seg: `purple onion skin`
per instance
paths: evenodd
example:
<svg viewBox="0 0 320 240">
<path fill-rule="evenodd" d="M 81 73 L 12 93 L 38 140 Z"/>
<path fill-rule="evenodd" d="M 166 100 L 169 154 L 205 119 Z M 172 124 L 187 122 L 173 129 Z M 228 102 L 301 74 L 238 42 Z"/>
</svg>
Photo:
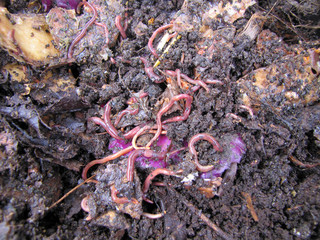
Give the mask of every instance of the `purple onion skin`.
<svg viewBox="0 0 320 240">
<path fill-rule="evenodd" d="M 47 12 L 52 8 L 52 1 L 50 0 L 43 0 L 41 1 L 44 8 L 44 11 Z"/>
<path fill-rule="evenodd" d="M 136 166 L 144 169 L 149 168 L 166 168 L 167 166 L 167 162 L 163 159 L 148 158 L 144 156 L 141 156 L 136 158 Z M 109 149 L 112 150 L 112 153 L 115 153 L 122 149 L 126 148 L 130 146 L 131 146 L 131 142 L 127 143 L 123 140 L 117 140 L 112 138 L 110 141 L 109 145 Z M 171 144 L 171 140 L 166 136 L 165 135 L 161 135 L 158 140 L 156 146 L 156 148 L 161 149 L 158 151 L 162 152 L 166 152 Z M 180 153 L 178 152 L 170 156 L 170 160 L 174 162 L 180 162 L 181 160 L 178 155 Z M 126 154 L 129 155 L 130 153 Z"/>
<path fill-rule="evenodd" d="M 47 13 L 55 4 L 58 8 L 59 7 L 67 9 L 76 9 L 78 5 L 81 1 L 81 0 L 47 0 L 42 0 L 42 4 L 44 8 L 44 9 Z"/>
<path fill-rule="evenodd" d="M 204 173 L 203 173 L 199 176 L 204 179 L 214 179 L 217 177 L 221 177 L 224 172 L 228 169 L 229 169 L 232 163 L 236 163 L 236 164 L 240 163 L 242 156 L 245 154 L 246 150 L 246 146 L 239 134 L 235 134 L 237 135 L 230 135 L 226 137 L 225 137 L 224 141 L 225 143 L 223 147 L 224 149 L 223 153 L 221 155 L 221 159 L 214 169 L 208 172 Z"/>
<path fill-rule="evenodd" d="M 221 177 L 224 172 L 229 169 L 232 163 L 238 164 L 241 160 L 246 151 L 246 146 L 239 134 L 235 134 L 233 135 L 227 135 L 222 138 L 221 143 L 223 143 L 223 148 L 224 150 L 221 154 L 221 159 L 215 166 L 213 170 L 202 174 L 199 176 L 203 179 L 214 179 L 217 177 Z M 141 156 L 136 158 L 136 166 L 143 169 L 150 168 L 167 168 L 167 163 L 164 159 L 160 159 L 148 158 L 144 156 Z M 111 138 L 109 145 L 109 149 L 112 150 L 112 153 L 115 153 L 127 147 L 131 146 L 131 142 L 126 143 L 126 140 L 118 140 Z M 167 151 L 172 141 L 165 135 L 161 135 L 156 145 L 160 152 Z M 171 162 L 177 163 L 181 162 L 181 158 L 178 156 L 179 152 L 171 155 L 170 158 Z M 130 153 L 126 154 L 129 155 Z"/>
</svg>

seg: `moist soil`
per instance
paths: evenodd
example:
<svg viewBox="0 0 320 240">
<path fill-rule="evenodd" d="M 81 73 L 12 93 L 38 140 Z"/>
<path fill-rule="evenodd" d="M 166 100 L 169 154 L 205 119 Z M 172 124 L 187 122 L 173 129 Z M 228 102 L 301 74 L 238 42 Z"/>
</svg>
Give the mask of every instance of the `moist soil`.
<svg viewBox="0 0 320 240">
<path fill-rule="evenodd" d="M 276 97 L 273 90 L 264 85 L 266 97 L 262 99 L 253 94 L 254 89 L 244 87 L 246 82 L 254 79 L 250 74 L 259 69 L 296 64 L 300 56 L 307 58 L 311 49 L 319 49 L 319 4 L 296 1 L 290 4 L 279 1 L 259 1 L 246 9 L 242 17 L 230 24 L 221 16 L 208 23 L 216 35 L 203 41 L 200 25 L 192 30 L 180 31 L 180 39 L 176 41 L 162 59 L 155 74 L 167 77 L 165 70 L 178 70 L 192 78 L 220 80 L 223 84 L 208 84 L 209 92 L 202 88 L 194 92 L 178 87 L 174 76 L 159 84 L 147 75 L 140 57 L 146 57 L 153 65 L 156 60 L 147 48 L 148 40 L 155 30 L 181 15 L 200 17 L 209 5 L 204 1 L 174 1 L 130 1 L 121 3 L 114 16 L 121 13 L 128 23 L 127 38 L 123 39 L 119 36 L 111 40 L 107 53 L 109 57 L 104 59 L 97 57 L 99 48 L 88 47 L 80 55 L 79 44 L 75 49 L 72 63 L 65 63 L 62 56 L 58 63 L 49 66 L 37 67 L 22 63 L 29 80 L 28 84 L 14 80 L 2 70 L 0 89 L 1 110 L 0 141 L 0 185 L 1 189 L 0 204 L 0 239 L 233 239 L 319 239 L 320 231 L 320 170 L 319 164 L 320 142 L 320 107 L 318 100 L 289 102 L 283 97 Z M 63 195 L 82 182 L 81 173 L 87 163 L 111 154 L 108 148 L 111 138 L 103 128 L 89 121 L 89 117 L 102 117 L 104 106 L 110 99 L 112 122 L 118 113 L 127 107 L 127 100 L 142 90 L 149 96 L 139 99 L 138 104 L 140 111 L 138 115 L 126 115 L 117 127 L 119 132 L 125 132 L 140 124 L 149 123 L 155 124 L 157 112 L 176 94 L 190 94 L 193 98 L 190 114 L 186 120 L 166 124 L 166 134 L 176 148 L 185 147 L 192 136 L 199 133 L 208 133 L 223 145 L 227 144 L 223 136 L 240 136 L 246 145 L 246 150 L 233 175 L 224 173 L 219 185 L 208 187 L 207 182 L 198 177 L 186 184 L 181 181 L 184 176 L 197 176 L 193 157 L 187 149 L 179 151 L 180 163 L 168 166 L 175 170 L 183 169 L 182 177 L 158 175 L 154 181 L 163 186 L 152 185 L 147 194 L 153 205 L 141 200 L 143 182 L 152 170 L 136 167 L 133 183 L 123 183 L 121 176 L 126 174 L 127 157 L 121 157 L 108 163 L 95 166 L 89 170 L 88 176 L 95 174 L 98 183 L 85 183 L 60 202 L 54 205 Z M 5 5 L 12 14 L 35 12 L 44 13 L 37 1 L 6 1 Z M 207 141 L 200 141 L 195 145 L 201 165 L 209 165 L 215 162 L 219 155 Z M 136 197 L 139 207 L 128 210 L 110 200 L 110 182 L 119 190 L 118 197 Z M 255 22 L 259 30 L 254 38 L 241 39 L 246 35 L 244 29 L 253 15 L 258 13 L 261 17 Z M 292 72 L 270 72 L 273 81 L 293 81 Z M 162 119 L 179 116 L 184 109 L 184 100 L 173 107 Z M 1 54 L 1 67 L 17 61 L 2 49 Z M 59 85 L 58 90 L 52 90 L 56 83 L 53 79 L 70 79 L 70 89 Z M 311 66 L 313 83 L 319 83 L 319 63 Z M 252 109 L 244 109 L 243 90 L 251 99 Z M 90 215 L 81 209 L 81 200 L 88 196 Z M 144 216 L 142 212 L 163 213 L 162 218 L 152 219 Z M 201 54 L 200 45 L 204 51 L 209 51 L 213 38 L 217 50 Z M 84 15 L 88 21 L 92 13 L 83 9 L 79 16 Z M 145 145 L 146 138 L 153 135 L 143 135 L 137 144 Z M 308 91 L 319 92 L 319 85 L 310 85 Z M 88 28 L 88 37 L 94 39 L 95 35 Z M 109 29 L 111 36 L 117 33 L 117 28 Z M 159 34 L 155 41 L 155 47 L 163 34 Z M 49 80 L 45 76 L 48 71 L 52 74 Z M 96 43 L 103 45 L 103 38 Z"/>
</svg>

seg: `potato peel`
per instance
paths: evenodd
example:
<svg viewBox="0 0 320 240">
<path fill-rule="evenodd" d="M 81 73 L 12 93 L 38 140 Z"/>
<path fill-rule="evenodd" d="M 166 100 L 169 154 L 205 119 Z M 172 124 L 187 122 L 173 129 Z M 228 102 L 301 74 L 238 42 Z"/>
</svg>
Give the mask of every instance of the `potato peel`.
<svg viewBox="0 0 320 240">
<path fill-rule="evenodd" d="M 52 59 L 58 57 L 60 53 L 53 45 L 53 38 L 49 31 L 48 25 L 46 23 L 44 15 L 40 14 L 10 14 L 6 8 L 0 6 L 0 46 L 8 51 L 9 54 L 19 61 L 28 63 L 35 66 L 47 65 Z"/>
<path fill-rule="evenodd" d="M 260 68 L 246 75 L 237 82 L 240 89 L 240 101 L 247 106 L 252 106 L 255 110 L 259 110 L 262 106 L 261 105 L 266 104 L 272 107 L 272 109 L 278 112 L 294 107 L 301 107 L 309 105 L 319 100 L 320 88 L 320 77 L 313 74 L 309 54 L 305 53 L 308 51 L 302 51 L 294 56 L 293 54 L 284 57 L 267 67 Z M 295 52 L 299 52 L 298 48 Z"/>
</svg>

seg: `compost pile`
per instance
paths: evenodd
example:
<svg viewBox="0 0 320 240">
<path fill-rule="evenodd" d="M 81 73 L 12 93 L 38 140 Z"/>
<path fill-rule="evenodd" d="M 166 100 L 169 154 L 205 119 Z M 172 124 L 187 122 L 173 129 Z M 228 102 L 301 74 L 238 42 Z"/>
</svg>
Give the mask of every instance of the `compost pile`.
<svg viewBox="0 0 320 240">
<path fill-rule="evenodd" d="M 259 1 L 255 0 L 229 1 L 174 0 L 170 1 L 111 1 L 89 0 L 25 1 L 0 1 L 0 43 L 1 47 L 0 100 L 0 161 L 1 211 L 0 234 L 3 239 L 277 239 L 315 239 L 320 233 L 320 166 L 320 57 L 319 24 L 320 4 L 316 1 Z"/>
</svg>

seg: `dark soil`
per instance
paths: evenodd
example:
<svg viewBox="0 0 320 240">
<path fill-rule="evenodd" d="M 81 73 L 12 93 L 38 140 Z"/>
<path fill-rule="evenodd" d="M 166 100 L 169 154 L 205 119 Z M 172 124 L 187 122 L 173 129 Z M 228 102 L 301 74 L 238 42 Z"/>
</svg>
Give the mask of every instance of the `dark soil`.
<svg viewBox="0 0 320 240">
<path fill-rule="evenodd" d="M 320 7 L 318 1 L 259 1 L 245 11 L 244 16 L 230 24 L 222 16 L 209 20 L 201 17 L 214 4 L 204 1 L 146 1 L 122 1 L 118 8 L 104 14 L 111 36 L 109 48 L 105 49 L 103 29 L 93 24 L 91 36 L 89 27 L 87 39 L 76 44 L 72 63 L 65 64 L 67 50 L 56 43 L 63 55 L 50 66 L 35 67 L 23 62 L 28 81 L 16 81 L 4 69 L 0 75 L 0 190 L 0 239 L 266 239 L 320 239 L 320 106 L 319 102 L 320 82 L 319 52 L 315 64 L 304 64 L 311 50 L 319 49 L 319 21 Z M 167 124 L 167 134 L 176 148 L 184 147 L 191 137 L 199 133 L 208 133 L 216 138 L 225 149 L 228 137 L 240 135 L 246 145 L 246 151 L 237 167 L 236 175 L 225 173 L 220 187 L 210 189 L 209 196 L 198 189 L 208 188 L 206 180 L 197 178 L 188 185 L 181 183 L 182 178 L 197 173 L 191 154 L 186 149 L 178 154 L 183 161 L 169 167 L 175 170 L 183 169 L 182 177 L 160 175 L 154 181 L 162 181 L 165 186 L 151 186 L 147 195 L 155 204 L 150 204 L 142 200 L 141 188 L 151 169 L 136 168 L 133 182 L 124 182 L 122 176 L 126 176 L 127 156 L 108 163 L 92 167 L 87 175 L 95 174 L 99 184 L 87 183 L 73 192 L 59 204 L 49 207 L 71 189 L 82 182 L 81 173 L 84 166 L 91 161 L 112 154 L 108 147 L 111 138 L 103 128 L 89 121 L 90 117 L 102 117 L 104 105 L 111 99 L 112 122 L 119 112 L 127 107 L 127 100 L 141 90 L 149 94 L 146 101 L 138 101 L 139 115 L 126 116 L 119 124 L 118 129 L 125 131 L 144 123 L 155 123 L 157 113 L 172 96 L 185 93 L 193 96 L 190 116 L 186 120 Z M 152 66 L 156 60 L 147 47 L 148 41 L 154 30 L 183 15 L 194 18 L 181 25 L 180 38 L 170 49 L 155 72 L 162 76 L 165 70 L 179 70 L 192 78 L 221 80 L 224 85 L 208 84 L 209 93 L 202 87 L 193 93 L 178 87 L 175 80 L 156 83 L 148 77 L 139 57 L 146 57 Z M 208 142 L 202 141 L 195 145 L 201 165 L 214 164 L 221 157 Z M 5 5 L 11 13 L 38 12 L 37 1 L 6 1 Z M 110 187 L 113 183 L 119 192 L 118 197 L 136 198 L 139 204 L 118 205 L 111 200 Z M 118 13 L 128 20 L 127 38 L 122 41 L 113 23 Z M 244 30 L 250 18 L 258 31 L 254 38 L 250 39 Z M 1 48 L 1 70 L 7 63 L 19 63 Z M 51 31 L 58 33 L 59 18 L 55 15 L 47 18 Z M 82 210 L 79 203 L 87 196 L 92 220 L 85 220 L 89 214 Z M 183 101 L 161 119 L 181 115 Z M 82 10 L 80 23 L 82 27 L 93 15 L 90 11 Z M 142 212 L 155 213 L 164 212 L 164 216 L 153 220 L 141 215 Z M 76 24 L 71 22 L 71 32 L 64 31 L 65 38 L 73 38 Z M 203 24 L 214 31 L 209 38 L 203 37 Z M 271 69 L 260 84 L 257 72 Z M 220 232 L 203 220 L 203 215 L 220 228 Z M 103 10 L 105 1 L 90 1 Z M 242 106 L 249 104 L 254 112 L 253 116 Z M 185 29 L 190 21 L 194 28 L 189 31 Z M 109 56 L 104 59 L 99 55 L 102 50 Z M 141 137 L 139 144 L 146 145 Z M 156 37 L 155 47 L 161 37 Z M 90 46 L 90 39 L 97 44 Z"/>
</svg>

